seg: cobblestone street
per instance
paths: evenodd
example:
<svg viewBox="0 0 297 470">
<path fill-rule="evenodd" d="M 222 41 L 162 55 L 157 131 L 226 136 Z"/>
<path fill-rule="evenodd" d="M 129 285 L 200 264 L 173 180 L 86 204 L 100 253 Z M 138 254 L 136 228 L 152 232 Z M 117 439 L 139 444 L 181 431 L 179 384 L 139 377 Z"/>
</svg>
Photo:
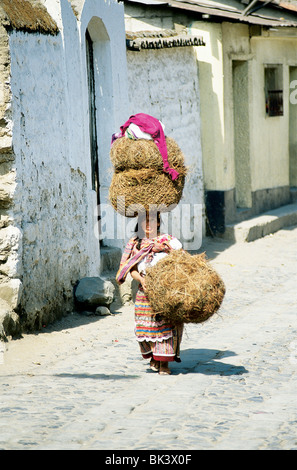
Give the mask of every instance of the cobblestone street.
<svg viewBox="0 0 297 470">
<path fill-rule="evenodd" d="M 5 344 L 5 349 L 0 366 L 0 449 L 9 450 L 71 449 L 146 450 L 217 450 L 222 449 L 297 450 L 297 306 L 296 281 L 297 227 L 290 227 L 250 243 L 231 244 L 223 240 L 209 239 L 203 247 L 215 268 L 225 281 L 227 292 L 220 312 L 203 325 L 186 325 L 181 350 L 181 363 L 173 363 L 171 376 L 161 376 L 149 370 L 147 362 L 141 358 L 133 329 L 133 306 L 126 306 L 107 317 L 84 317 L 75 313 L 39 332 Z"/>
</svg>

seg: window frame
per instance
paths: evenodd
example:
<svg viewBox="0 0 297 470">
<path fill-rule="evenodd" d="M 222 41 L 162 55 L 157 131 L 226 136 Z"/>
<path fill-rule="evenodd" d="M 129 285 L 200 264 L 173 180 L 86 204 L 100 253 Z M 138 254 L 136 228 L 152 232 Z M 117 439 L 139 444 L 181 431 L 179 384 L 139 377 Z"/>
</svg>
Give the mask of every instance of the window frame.
<svg viewBox="0 0 297 470">
<path fill-rule="evenodd" d="M 284 89 L 283 91 L 284 77 L 283 78 L 284 71 L 283 64 L 264 64 L 264 80 L 265 102 L 265 113 L 266 117 L 279 117 L 284 115 Z M 274 72 L 273 74 L 270 72 Z"/>
</svg>

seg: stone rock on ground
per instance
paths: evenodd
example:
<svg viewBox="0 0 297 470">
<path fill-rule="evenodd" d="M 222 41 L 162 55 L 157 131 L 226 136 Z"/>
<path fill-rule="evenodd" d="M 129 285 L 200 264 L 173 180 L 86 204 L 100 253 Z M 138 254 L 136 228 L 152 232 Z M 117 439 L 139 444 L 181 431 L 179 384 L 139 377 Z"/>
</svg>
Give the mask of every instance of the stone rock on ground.
<svg viewBox="0 0 297 470">
<path fill-rule="evenodd" d="M 77 302 L 81 307 L 95 309 L 99 306 L 104 306 L 109 307 L 114 299 L 115 288 L 111 281 L 106 280 L 99 277 L 87 277 L 80 280 L 75 291 L 75 298 Z"/>
<path fill-rule="evenodd" d="M 6 340 L 7 338 L 7 332 L 8 330 L 16 334 L 19 332 L 19 320 L 18 315 L 14 312 L 12 310 L 9 304 L 4 300 L 0 298 L 0 340 Z"/>
<path fill-rule="evenodd" d="M 93 310 L 84 310 L 80 312 L 81 315 L 86 316 L 103 316 L 112 315 L 112 314 L 108 307 L 104 306 L 98 306 L 95 311 Z"/>
<path fill-rule="evenodd" d="M 105 306 L 100 306 L 96 308 L 95 314 L 100 316 L 104 316 L 111 315 L 111 313 L 109 309 Z"/>
</svg>

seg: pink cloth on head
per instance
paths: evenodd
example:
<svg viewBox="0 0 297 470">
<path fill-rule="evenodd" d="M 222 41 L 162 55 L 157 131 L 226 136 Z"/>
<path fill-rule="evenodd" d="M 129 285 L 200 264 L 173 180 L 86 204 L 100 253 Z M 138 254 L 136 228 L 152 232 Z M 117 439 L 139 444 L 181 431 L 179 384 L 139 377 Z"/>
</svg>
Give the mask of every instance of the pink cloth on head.
<svg viewBox="0 0 297 470">
<path fill-rule="evenodd" d="M 163 170 L 171 175 L 172 180 L 178 179 L 179 173 L 169 166 L 167 148 L 165 136 L 162 126 L 159 120 L 149 115 L 142 113 L 138 113 L 140 114 L 132 115 L 120 128 L 120 133 L 114 134 L 112 138 L 112 142 L 118 138 L 124 136 L 126 130 L 129 126 L 132 123 L 136 124 L 142 131 L 147 133 L 151 135 L 161 154 L 163 161 Z"/>
</svg>

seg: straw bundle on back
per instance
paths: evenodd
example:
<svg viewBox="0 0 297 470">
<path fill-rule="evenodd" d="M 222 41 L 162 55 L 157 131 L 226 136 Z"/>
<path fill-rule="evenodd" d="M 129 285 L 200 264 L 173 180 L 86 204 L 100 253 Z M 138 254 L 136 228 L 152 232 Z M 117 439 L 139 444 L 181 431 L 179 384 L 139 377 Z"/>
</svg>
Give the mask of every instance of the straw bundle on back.
<svg viewBox="0 0 297 470">
<path fill-rule="evenodd" d="M 111 147 L 110 156 L 115 172 L 114 172 L 109 191 L 109 199 L 112 205 L 117 212 L 128 217 L 134 217 L 136 212 L 144 208 L 147 210 L 153 205 L 159 207 L 161 212 L 172 209 L 172 205 L 176 204 L 181 200 L 187 170 L 185 166 L 184 157 L 179 147 L 172 138 L 166 138 L 167 145 L 168 161 L 170 166 L 179 172 L 179 178 L 173 181 L 170 175 L 163 171 L 163 160 L 157 146 L 152 140 L 140 139 L 134 140 L 123 137 L 116 140 Z"/>
<path fill-rule="evenodd" d="M 180 175 L 177 180 L 172 181 L 169 176 L 162 171 L 161 172 L 154 169 L 147 169 L 137 170 L 134 169 L 114 174 L 109 191 L 109 198 L 116 211 L 123 215 L 133 217 L 133 211 L 153 209 L 151 205 L 156 205 L 160 212 L 165 211 L 172 205 L 178 203 L 182 195 L 185 179 L 184 175 Z M 128 212 L 129 207 L 132 211 L 131 213 Z"/>
<path fill-rule="evenodd" d="M 154 266 L 147 269 L 146 278 L 146 292 L 150 302 L 153 311 L 161 316 L 172 324 L 189 323 L 202 323 L 211 317 L 220 307 L 225 294 L 225 286 L 221 278 L 210 265 L 207 261 L 204 254 L 196 255 L 192 255 L 182 250 L 172 250 L 165 258 L 161 260 Z"/>
<path fill-rule="evenodd" d="M 110 158 L 113 166 L 116 172 L 132 169 L 153 168 L 162 172 L 163 166 L 163 162 L 162 157 L 156 145 L 152 140 L 140 139 L 134 140 L 124 137 L 123 137 L 116 140 L 113 144 L 110 151 Z M 169 166 L 185 174 L 185 167 L 184 156 L 179 147 L 173 138 L 166 137 L 166 140 Z"/>
</svg>

